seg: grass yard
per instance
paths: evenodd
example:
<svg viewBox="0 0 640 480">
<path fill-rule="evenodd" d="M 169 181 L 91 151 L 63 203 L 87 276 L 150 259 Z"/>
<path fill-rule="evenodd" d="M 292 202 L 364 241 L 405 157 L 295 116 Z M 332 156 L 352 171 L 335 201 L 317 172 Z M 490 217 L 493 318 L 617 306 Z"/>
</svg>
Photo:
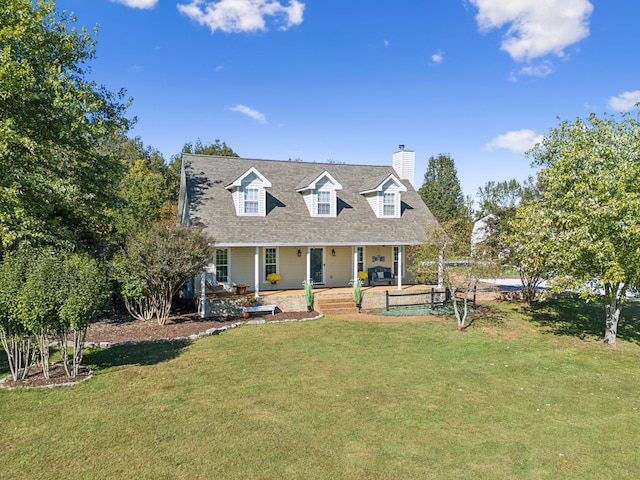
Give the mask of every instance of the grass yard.
<svg viewBox="0 0 640 480">
<path fill-rule="evenodd" d="M 617 349 L 601 345 L 602 323 L 599 306 L 575 301 L 558 301 L 529 313 L 515 305 L 499 304 L 496 316 L 477 320 L 467 333 L 457 332 L 452 318 L 429 319 L 422 322 L 357 323 L 328 318 L 307 322 L 246 326 L 192 343 L 176 343 L 89 351 L 84 361 L 97 371 L 92 379 L 80 385 L 49 390 L 0 390 L 0 477 L 4 479 L 46 478 L 157 479 L 501 479 L 505 478 L 542 479 L 640 479 L 640 458 L 636 452 L 640 433 L 640 350 L 637 323 L 639 304 L 633 303 L 623 314 L 632 320 L 623 329 Z M 570 316 L 588 331 L 571 328 Z"/>
</svg>

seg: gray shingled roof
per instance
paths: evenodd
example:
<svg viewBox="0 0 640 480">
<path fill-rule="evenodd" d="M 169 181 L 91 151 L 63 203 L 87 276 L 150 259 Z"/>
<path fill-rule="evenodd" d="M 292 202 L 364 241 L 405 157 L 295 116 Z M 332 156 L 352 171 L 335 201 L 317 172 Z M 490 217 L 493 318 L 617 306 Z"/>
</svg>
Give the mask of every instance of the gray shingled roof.
<svg viewBox="0 0 640 480">
<path fill-rule="evenodd" d="M 189 216 L 192 224 L 201 223 L 219 246 L 387 245 L 405 245 L 421 243 L 425 237 L 425 231 L 436 224 L 436 220 L 408 181 L 403 181 L 408 191 L 402 193 L 402 214 L 400 218 L 377 218 L 366 200 L 359 192 L 392 174 L 398 175 L 391 166 L 376 166 L 264 160 L 184 154 L 182 158 L 189 204 Z M 237 216 L 231 193 L 224 187 L 253 166 L 273 184 L 267 191 L 267 213 L 265 217 Z M 338 214 L 336 218 L 311 217 L 301 194 L 295 191 L 301 185 L 327 170 L 344 188 L 338 191 Z"/>
</svg>

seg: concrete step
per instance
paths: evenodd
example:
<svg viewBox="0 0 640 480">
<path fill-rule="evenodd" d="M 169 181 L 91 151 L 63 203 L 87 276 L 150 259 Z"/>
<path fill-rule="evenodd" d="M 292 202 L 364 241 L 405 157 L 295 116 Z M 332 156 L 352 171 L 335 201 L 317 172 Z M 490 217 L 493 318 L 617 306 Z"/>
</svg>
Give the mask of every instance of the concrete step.
<svg viewBox="0 0 640 480">
<path fill-rule="evenodd" d="M 315 305 L 315 309 L 324 314 L 329 315 L 350 314 L 357 313 L 358 309 L 352 299 L 348 297 L 338 297 L 334 298 L 329 298 L 317 299 Z"/>
<path fill-rule="evenodd" d="M 335 309 L 325 310 L 321 310 L 320 314 L 321 313 L 327 316 L 353 315 L 359 313 L 359 312 L 356 306 L 349 308 Z"/>
<path fill-rule="evenodd" d="M 324 301 L 320 301 L 316 302 L 317 306 L 320 308 L 339 308 L 350 307 L 355 305 L 353 301 L 354 300 L 342 300 L 340 301 L 330 301 L 332 302 Z"/>
</svg>

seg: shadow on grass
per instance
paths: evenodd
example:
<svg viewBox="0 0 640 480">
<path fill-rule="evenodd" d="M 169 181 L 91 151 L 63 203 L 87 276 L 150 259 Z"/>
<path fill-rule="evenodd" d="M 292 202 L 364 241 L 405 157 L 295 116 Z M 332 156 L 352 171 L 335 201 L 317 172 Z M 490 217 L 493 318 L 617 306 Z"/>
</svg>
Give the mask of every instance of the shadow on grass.
<svg viewBox="0 0 640 480">
<path fill-rule="evenodd" d="M 583 339 L 600 339 L 604 338 L 605 320 L 605 309 L 603 301 L 590 302 L 574 297 L 552 299 L 538 303 L 531 307 L 532 320 L 546 331 L 556 335 L 574 336 Z M 618 327 L 618 338 L 635 343 L 640 344 L 640 300 L 627 300 L 623 306 Z"/>
<path fill-rule="evenodd" d="M 0 378 L 4 377 L 10 373 L 9 370 L 7 358 L 4 349 L 0 348 Z"/>
<path fill-rule="evenodd" d="M 117 366 L 128 365 L 155 365 L 178 357 L 184 348 L 192 343 L 188 340 L 180 340 L 178 341 L 151 343 L 147 343 L 136 345 L 115 347 L 103 349 L 91 349 L 86 351 L 83 357 L 83 365 L 88 366 L 89 368 L 102 370 Z"/>
</svg>

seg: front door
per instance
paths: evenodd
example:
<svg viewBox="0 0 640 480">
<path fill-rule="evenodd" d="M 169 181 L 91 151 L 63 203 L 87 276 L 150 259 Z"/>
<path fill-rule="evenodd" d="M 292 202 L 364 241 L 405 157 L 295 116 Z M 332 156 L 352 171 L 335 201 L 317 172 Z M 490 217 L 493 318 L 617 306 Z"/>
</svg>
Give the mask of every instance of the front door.
<svg viewBox="0 0 640 480">
<path fill-rule="evenodd" d="M 314 284 L 324 284 L 324 272 L 323 249 L 321 248 L 310 248 L 310 272 L 311 278 Z"/>
</svg>

